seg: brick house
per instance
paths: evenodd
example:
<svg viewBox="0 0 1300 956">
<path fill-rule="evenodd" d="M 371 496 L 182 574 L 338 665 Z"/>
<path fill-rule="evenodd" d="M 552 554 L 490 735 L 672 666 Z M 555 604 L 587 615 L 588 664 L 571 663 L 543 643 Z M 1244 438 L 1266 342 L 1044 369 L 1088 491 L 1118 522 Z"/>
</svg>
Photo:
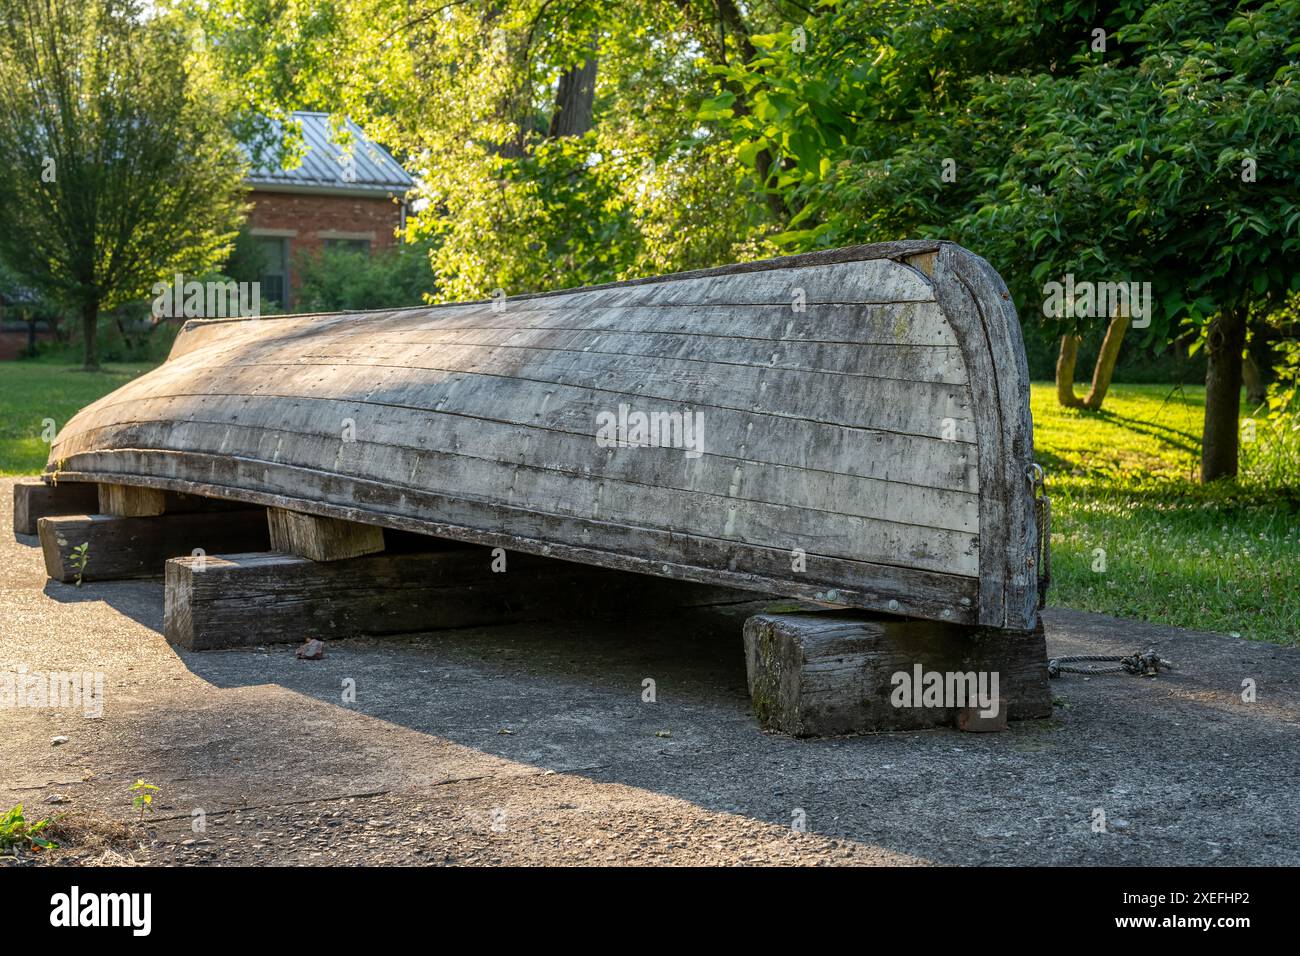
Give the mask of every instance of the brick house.
<svg viewBox="0 0 1300 956">
<path fill-rule="evenodd" d="M 291 311 L 298 279 L 294 266 L 295 260 L 327 248 L 350 248 L 366 255 L 397 243 L 395 233 L 405 225 L 408 194 L 415 182 L 383 147 L 371 141 L 352 120 L 345 121 L 352 138 L 347 150 L 334 139 L 327 112 L 294 112 L 291 117 L 301 124 L 304 152 L 301 164 L 293 169 L 265 166 L 252 169 L 244 181 L 251 189 L 247 229 L 262 250 L 261 300 Z"/>
<path fill-rule="evenodd" d="M 57 318 L 39 299 L 35 294 L 16 284 L 0 288 L 0 361 L 12 360 L 30 352 L 39 341 L 45 341 L 51 338 Z"/>
</svg>

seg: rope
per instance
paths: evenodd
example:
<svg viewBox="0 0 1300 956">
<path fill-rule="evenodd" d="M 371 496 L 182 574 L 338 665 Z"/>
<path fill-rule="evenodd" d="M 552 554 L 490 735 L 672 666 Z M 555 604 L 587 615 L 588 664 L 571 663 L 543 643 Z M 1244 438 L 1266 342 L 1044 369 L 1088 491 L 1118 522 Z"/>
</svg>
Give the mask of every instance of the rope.
<svg viewBox="0 0 1300 956">
<path fill-rule="evenodd" d="M 1046 607 L 1046 597 L 1051 581 L 1051 501 L 1046 492 L 1045 477 L 1042 467 L 1036 463 L 1031 463 L 1026 470 L 1026 476 L 1030 484 L 1033 497 L 1037 538 L 1036 542 L 1038 575 L 1037 582 L 1038 606 L 1040 610 Z"/>
<path fill-rule="evenodd" d="M 1084 655 L 1052 658 L 1048 660 L 1048 672 L 1050 678 L 1056 678 L 1063 674 L 1099 675 L 1125 672 L 1139 676 L 1155 677 L 1161 669 L 1169 670 L 1174 666 L 1172 662 L 1159 656 L 1153 648 L 1143 653 L 1135 653 L 1127 657 Z M 1074 666 L 1079 664 L 1090 665 L 1110 665 L 1108 666 Z"/>
<path fill-rule="evenodd" d="M 1125 672 L 1136 675 L 1154 677 L 1163 669 L 1172 669 L 1173 663 L 1158 656 L 1153 648 L 1143 653 L 1135 653 L 1127 657 L 1086 655 L 1052 658 L 1048 661 L 1049 677 L 1056 678 L 1063 674 L 1099 675 Z M 1046 607 L 1046 597 L 1051 581 L 1051 501 L 1047 493 L 1044 470 L 1039 464 L 1030 462 L 1025 472 L 1032 494 L 1037 530 L 1036 550 L 1038 597 L 1038 606 L 1040 610 Z"/>
</svg>

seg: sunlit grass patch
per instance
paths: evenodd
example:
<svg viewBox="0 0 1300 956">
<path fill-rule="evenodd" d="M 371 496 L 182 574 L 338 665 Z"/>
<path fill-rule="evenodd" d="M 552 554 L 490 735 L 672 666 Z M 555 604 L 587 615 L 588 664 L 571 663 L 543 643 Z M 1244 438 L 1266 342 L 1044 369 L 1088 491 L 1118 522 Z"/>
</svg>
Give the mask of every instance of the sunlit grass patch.
<svg viewBox="0 0 1300 956">
<path fill-rule="evenodd" d="M 1200 440 L 1204 407 L 1204 388 L 1199 386 L 1139 385 L 1113 385 L 1100 412 L 1059 407 L 1053 384 L 1037 384 L 1032 387 L 1031 406 L 1034 420 L 1036 457 L 1055 476 L 1091 476 L 1106 483 L 1143 481 L 1149 478 L 1195 478 L 1199 466 Z"/>
<path fill-rule="evenodd" d="M 1203 389 L 1165 386 L 1115 386 L 1102 413 L 1059 408 L 1051 384 L 1034 386 L 1036 457 L 1046 465 L 1054 509 L 1052 604 L 1291 644 L 1300 637 L 1300 491 L 1266 490 L 1231 482 L 1202 486 L 1193 480 L 1198 465 Z"/>
<path fill-rule="evenodd" d="M 0 361 L 0 476 L 38 474 L 45 466 L 50 446 L 41 437 L 46 420 L 51 419 L 59 429 L 80 409 L 150 369 L 151 365 L 107 365 L 101 372 L 82 372 L 78 366 L 40 361 Z"/>
</svg>

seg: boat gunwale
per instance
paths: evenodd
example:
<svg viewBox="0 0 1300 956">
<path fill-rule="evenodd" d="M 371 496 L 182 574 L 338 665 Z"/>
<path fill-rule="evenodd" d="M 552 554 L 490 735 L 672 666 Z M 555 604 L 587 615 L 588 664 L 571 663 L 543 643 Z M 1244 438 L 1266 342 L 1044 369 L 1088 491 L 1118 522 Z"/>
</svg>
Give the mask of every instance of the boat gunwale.
<svg viewBox="0 0 1300 956">
<path fill-rule="evenodd" d="M 498 546 L 536 555 L 700 583 L 710 583 L 824 603 L 889 611 L 960 623 L 975 623 L 978 577 L 832 556 L 823 559 L 828 565 L 850 567 L 886 580 L 874 587 L 876 594 L 859 594 L 860 589 L 832 583 L 797 583 L 754 572 L 714 568 L 485 529 L 401 513 L 253 489 L 234 484 L 96 468 L 85 472 L 76 467 L 77 459 L 138 455 L 170 461 L 208 459 L 212 465 L 243 463 L 263 471 L 315 475 L 353 502 L 370 497 L 421 498 L 461 501 L 580 526 L 601 527 L 641 535 L 648 534 L 752 555 L 769 554 L 788 562 L 789 550 L 688 533 L 641 527 L 592 518 L 582 518 L 425 491 L 303 467 L 238 456 L 151 449 L 116 449 L 75 453 L 56 474 L 58 481 L 122 483 L 280 508 L 488 546 Z M 916 597 L 928 591 L 942 591 L 945 600 Z"/>
</svg>

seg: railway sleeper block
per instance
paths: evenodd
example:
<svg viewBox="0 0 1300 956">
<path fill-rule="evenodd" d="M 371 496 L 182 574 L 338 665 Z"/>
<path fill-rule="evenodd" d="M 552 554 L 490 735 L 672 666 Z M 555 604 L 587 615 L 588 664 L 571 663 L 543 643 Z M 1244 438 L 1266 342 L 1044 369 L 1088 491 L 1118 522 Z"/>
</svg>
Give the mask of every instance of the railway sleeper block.
<svg viewBox="0 0 1300 956">
<path fill-rule="evenodd" d="M 96 511 L 98 504 L 97 484 L 92 482 L 68 482 L 50 483 L 38 477 L 20 479 L 14 483 L 14 531 L 16 535 L 36 535 L 39 518 L 74 514 L 87 514 Z"/>
<path fill-rule="evenodd" d="M 263 508 L 238 511 L 212 511 L 139 517 L 124 517 L 105 515 L 72 515 L 45 517 L 38 521 L 38 533 L 48 576 L 60 582 L 98 581 L 162 575 L 168 558 L 200 553 L 259 550 L 270 547 Z"/>
<path fill-rule="evenodd" d="M 495 571 L 492 549 L 476 546 L 457 546 L 438 551 L 376 554 L 325 562 L 279 552 L 179 557 L 166 562 L 164 632 L 170 643 L 193 650 L 393 634 L 551 619 L 663 612 L 665 608 L 753 602 L 754 593 L 707 585 L 684 583 L 511 552 L 505 571 Z"/>
<path fill-rule="evenodd" d="M 904 731 L 956 726 L 969 731 L 1005 730 L 1006 721 L 1048 717 L 1052 706 L 1046 664 L 1046 649 L 1041 617 L 1033 631 L 1015 631 L 867 614 L 859 611 L 759 614 L 745 621 L 744 640 L 748 683 L 756 714 L 763 726 L 802 738 L 873 732 Z"/>
</svg>

